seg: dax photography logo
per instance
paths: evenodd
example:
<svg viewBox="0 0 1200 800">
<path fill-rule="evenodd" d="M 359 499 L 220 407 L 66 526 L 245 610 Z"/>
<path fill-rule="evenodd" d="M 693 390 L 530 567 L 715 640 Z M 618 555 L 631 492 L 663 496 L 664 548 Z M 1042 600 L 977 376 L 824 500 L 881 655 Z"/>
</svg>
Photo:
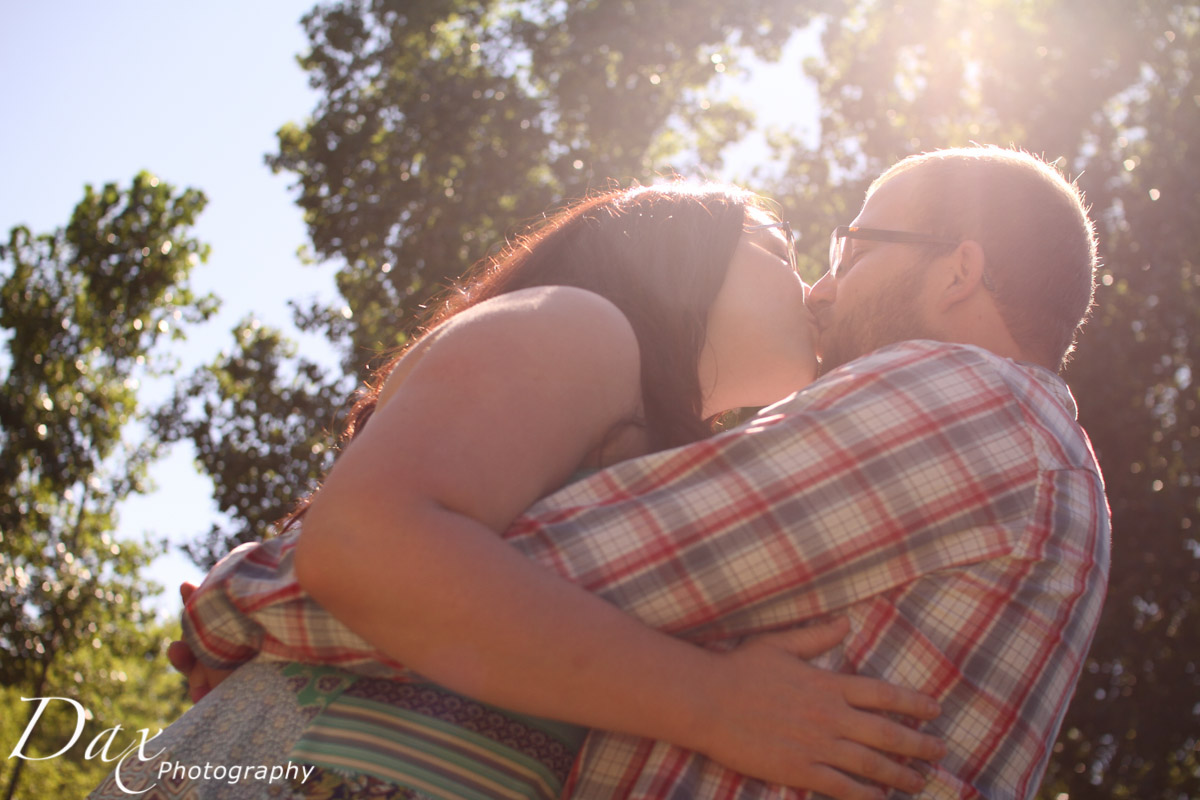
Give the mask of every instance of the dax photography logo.
<svg viewBox="0 0 1200 800">
<path fill-rule="evenodd" d="M 37 707 L 16 745 L 7 758 L 30 761 L 46 761 L 62 756 L 77 744 L 82 735 L 87 712 L 83 705 L 71 698 L 51 696 L 47 697 L 20 698 L 22 702 L 38 702 Z M 289 759 L 286 765 L 252 765 L 242 764 L 231 766 L 210 763 L 190 765 L 164 760 L 157 769 L 157 779 L 219 781 L 233 785 L 245 780 L 265 781 L 269 783 L 295 778 L 307 781 L 315 767 L 294 765 Z M 105 763 L 116 763 L 110 778 L 121 792 L 132 795 L 142 794 L 157 786 L 157 781 L 141 789 L 130 789 L 122 779 L 122 768 L 131 756 L 136 756 L 139 766 L 162 755 L 165 749 L 147 755 L 146 746 L 163 733 L 161 728 L 151 736 L 148 729 L 138 729 L 133 739 L 123 749 L 113 750 L 123 727 L 119 724 L 102 731 L 89 742 L 84 752 L 84 759 L 89 761 L 98 757 Z M 76 713 L 76 724 L 74 732 L 67 743 L 51 755 L 35 756 L 24 753 L 26 745 L 48 705 L 55 701 L 69 703 Z M 131 766 L 129 771 L 146 774 L 147 768 L 135 769 Z"/>
<path fill-rule="evenodd" d="M 38 702 L 39 704 L 9 757 L 30 761 L 44 761 L 59 757 L 76 745 L 82 735 L 87 712 L 79 702 L 71 698 L 50 696 L 52 697 L 20 698 L 22 702 Z M 35 729 L 48 705 L 54 701 L 68 702 L 76 711 L 76 723 L 74 732 L 67 743 L 56 752 L 46 756 L 34 756 L 25 754 L 24 749 L 30 736 Z M 122 784 L 120 772 L 121 766 L 129 756 L 136 752 L 139 760 L 146 761 L 161 755 L 162 750 L 148 756 L 145 751 L 146 744 L 161 734 L 162 730 L 150 737 L 148 729 L 139 729 L 140 741 L 136 739 L 123 749 L 114 755 L 112 749 L 122 726 L 118 724 L 101 732 L 90 741 L 83 755 L 86 761 L 98 757 L 106 763 L 117 762 L 113 776 L 121 790 L 130 794 L 139 794 L 148 790 L 131 791 Z"/>
</svg>

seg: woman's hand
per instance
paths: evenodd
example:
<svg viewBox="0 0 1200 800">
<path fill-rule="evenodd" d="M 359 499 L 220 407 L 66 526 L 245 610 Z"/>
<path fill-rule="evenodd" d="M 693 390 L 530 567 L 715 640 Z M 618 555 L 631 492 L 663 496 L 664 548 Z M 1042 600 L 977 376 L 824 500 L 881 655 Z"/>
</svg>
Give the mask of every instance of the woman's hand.
<svg viewBox="0 0 1200 800">
<path fill-rule="evenodd" d="M 177 640 L 170 643 L 167 654 L 169 660 L 173 667 L 187 678 L 190 698 L 195 704 L 233 672 L 232 670 L 224 670 L 209 668 L 196 659 L 191 647 L 185 641 Z M 180 595 L 185 605 L 197 587 L 188 581 L 180 584 Z"/>
<path fill-rule="evenodd" d="M 926 784 L 920 774 L 887 755 L 912 757 L 928 761 L 940 759 L 946 752 L 942 741 L 887 718 L 885 711 L 929 721 L 941 712 L 936 702 L 928 696 L 878 680 L 817 669 L 804 662 L 838 644 L 850 629 L 845 618 L 825 625 L 759 637 L 722 656 L 722 685 L 713 697 L 711 722 L 704 726 L 697 749 L 726 766 L 769 781 L 812 789 L 840 800 L 871 800 L 885 795 L 863 779 L 915 794 Z"/>
</svg>

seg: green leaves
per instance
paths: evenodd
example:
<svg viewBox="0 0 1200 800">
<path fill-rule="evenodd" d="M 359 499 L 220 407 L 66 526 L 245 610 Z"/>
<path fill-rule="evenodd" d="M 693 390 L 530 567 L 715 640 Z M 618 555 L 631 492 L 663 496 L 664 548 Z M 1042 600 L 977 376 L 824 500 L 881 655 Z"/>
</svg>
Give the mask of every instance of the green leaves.
<svg viewBox="0 0 1200 800">
<path fill-rule="evenodd" d="M 304 20 L 313 48 L 300 62 L 324 97 L 304 128 L 290 123 L 279 131 L 279 152 L 267 158 L 273 169 L 293 172 L 316 254 L 345 261 L 338 285 L 353 315 L 345 369 L 360 373 L 365 354 L 396 346 L 428 299 L 503 240 L 505 233 L 526 216 L 612 180 L 646 179 L 678 167 L 692 171 L 719 167 L 721 146 L 744 134 L 749 117 L 707 91 L 736 51 L 776 52 L 793 27 L 810 18 L 814 9 L 757 0 L 737 8 L 709 0 L 684 4 L 659 0 L 638 3 L 474 2 L 401 3 L 378 1 L 320 5 Z"/>
<path fill-rule="evenodd" d="M 234 329 L 235 350 L 178 384 L 172 400 L 156 417 L 156 428 L 167 441 L 190 440 L 200 465 L 214 482 L 214 498 L 228 525 L 214 524 L 206 535 L 186 548 L 195 562 L 208 569 L 240 542 L 259 540 L 271 534 L 273 524 L 290 511 L 305 492 L 314 487 L 330 465 L 339 422 L 337 411 L 344 406 L 351 390 L 346 380 L 328 379 L 314 362 L 296 358 L 295 348 L 278 331 L 261 326 L 257 320 L 246 319 Z"/>
<path fill-rule="evenodd" d="M 154 374 L 165 363 L 159 344 L 181 334 L 181 325 L 206 319 L 216 307 L 212 298 L 195 296 L 186 282 L 193 267 L 207 256 L 207 247 L 187 235 L 206 200 L 193 189 L 178 192 L 148 173 L 140 173 L 126 190 L 110 183 L 98 191 L 89 186 L 66 228 L 36 237 L 24 228 L 15 228 L 0 251 L 0 321 L 8 347 L 0 393 L 0 686 L 4 688 L 5 716 L 17 722 L 26 718 L 14 695 L 79 694 L 84 662 L 102 666 L 158 648 L 142 599 L 158 590 L 138 574 L 160 549 L 156 544 L 113 541 L 116 504 L 144 485 L 147 467 L 157 456 L 161 442 L 153 435 L 139 436 L 133 424 L 144 418 L 137 391 L 141 379 Z M 89 668 L 87 697 L 100 700 L 112 686 Z"/>
<path fill-rule="evenodd" d="M 0 324 L 7 330 L 10 359 L 0 410 L 4 433 L 0 448 L 0 486 L 11 487 L 22 473 L 64 489 L 90 476 L 119 447 L 121 428 L 135 417 L 138 377 L 154 374 L 155 344 L 182 324 L 207 318 L 215 308 L 212 298 L 195 298 L 185 282 L 191 268 L 208 255 L 206 247 L 184 235 L 206 202 L 202 194 L 189 190 L 174 198 L 170 187 L 142 172 L 124 194 L 111 184 L 98 193 L 88 186 L 66 229 L 36 237 L 24 228 L 14 229 L 0 255 L 11 267 L 0 292 Z M 16 530 L 15 507 L 0 504 L 0 529 Z"/>
</svg>

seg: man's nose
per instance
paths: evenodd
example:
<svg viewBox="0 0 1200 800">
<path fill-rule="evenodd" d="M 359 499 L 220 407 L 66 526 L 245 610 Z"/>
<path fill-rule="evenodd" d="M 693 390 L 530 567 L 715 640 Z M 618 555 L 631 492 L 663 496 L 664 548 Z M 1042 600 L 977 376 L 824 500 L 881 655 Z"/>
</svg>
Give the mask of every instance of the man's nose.
<svg viewBox="0 0 1200 800">
<path fill-rule="evenodd" d="M 832 304 L 836 296 L 836 283 L 833 277 L 827 272 L 810 288 L 806 296 L 806 303 L 809 309 L 815 313 L 821 309 Z"/>
</svg>

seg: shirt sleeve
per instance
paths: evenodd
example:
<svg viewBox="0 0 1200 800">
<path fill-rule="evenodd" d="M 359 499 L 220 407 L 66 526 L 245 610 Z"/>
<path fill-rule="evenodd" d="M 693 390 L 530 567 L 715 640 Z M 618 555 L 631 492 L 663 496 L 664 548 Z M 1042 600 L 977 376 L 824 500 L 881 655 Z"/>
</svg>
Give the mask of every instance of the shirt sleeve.
<svg viewBox="0 0 1200 800">
<path fill-rule="evenodd" d="M 360 674 L 404 680 L 413 678 L 403 665 L 381 653 L 318 605 L 300 586 L 295 576 L 292 557 L 300 531 L 299 526 L 279 536 L 238 547 L 212 569 L 186 604 L 182 614 L 183 638 L 200 661 L 211 668 L 232 669 L 256 658 L 334 665 Z"/>
</svg>

